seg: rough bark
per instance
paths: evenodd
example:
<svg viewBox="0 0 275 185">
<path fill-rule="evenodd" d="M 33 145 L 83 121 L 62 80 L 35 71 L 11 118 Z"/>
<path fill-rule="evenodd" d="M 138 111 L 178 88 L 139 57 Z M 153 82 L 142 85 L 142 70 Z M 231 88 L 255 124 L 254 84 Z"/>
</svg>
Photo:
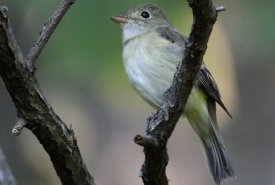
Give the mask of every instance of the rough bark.
<svg viewBox="0 0 275 185">
<path fill-rule="evenodd" d="M 40 88 L 34 73 L 33 68 L 35 61 L 43 47 L 46 43 L 45 39 L 38 39 L 34 46 L 35 48 L 30 51 L 31 55 L 28 55 L 28 60 L 25 60 L 15 40 L 7 15 L 7 8 L 0 3 L 0 74 L 13 101 L 17 109 L 19 120 L 14 129 L 20 132 L 23 126 L 31 130 L 43 146 L 50 157 L 57 174 L 64 185 L 90 185 L 94 184 L 93 178 L 90 175 L 82 159 L 73 131 L 68 128 L 54 112 L 50 105 L 49 105 Z M 58 12 L 65 9 L 59 7 L 63 7 L 68 9 L 69 6 L 63 6 L 65 4 L 70 5 L 75 1 L 69 0 L 63 0 L 54 15 Z M 49 28 L 52 24 L 45 24 L 43 30 L 51 30 Z M 48 38 L 52 34 L 48 32 L 46 34 Z M 55 22 L 54 30 L 58 22 Z M 62 17 L 65 13 L 58 15 Z"/>
<path fill-rule="evenodd" d="M 164 100 L 160 108 L 154 116 L 149 117 L 147 121 L 148 125 L 144 135 L 137 135 L 134 140 L 138 144 L 144 147 L 145 160 L 142 166 L 140 174 L 145 185 L 168 185 L 168 180 L 166 176 L 166 167 L 168 163 L 167 142 L 171 135 L 179 119 L 182 114 L 189 95 L 194 84 L 194 80 L 199 70 L 205 53 L 212 28 L 217 18 L 217 12 L 224 10 L 224 7 L 220 7 L 216 9 L 213 5 L 211 0 L 188 0 L 189 5 L 193 11 L 193 23 L 190 35 L 186 44 L 185 57 L 179 65 L 173 80 L 172 86 L 164 93 Z"/>
</svg>

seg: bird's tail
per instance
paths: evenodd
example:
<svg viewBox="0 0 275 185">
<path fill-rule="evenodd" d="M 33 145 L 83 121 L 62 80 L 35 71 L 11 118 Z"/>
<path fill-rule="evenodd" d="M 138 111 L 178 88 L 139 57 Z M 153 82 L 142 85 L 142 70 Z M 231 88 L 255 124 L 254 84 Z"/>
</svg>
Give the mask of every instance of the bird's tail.
<svg viewBox="0 0 275 185">
<path fill-rule="evenodd" d="M 229 159 L 225 148 L 221 138 L 218 132 L 218 128 L 216 126 L 212 126 L 214 127 L 213 140 L 212 145 L 208 146 L 204 140 L 202 138 L 203 148 L 205 152 L 208 163 L 209 168 L 212 175 L 217 185 L 219 185 L 222 180 L 231 178 L 235 178 L 234 172 L 231 163 Z"/>
</svg>

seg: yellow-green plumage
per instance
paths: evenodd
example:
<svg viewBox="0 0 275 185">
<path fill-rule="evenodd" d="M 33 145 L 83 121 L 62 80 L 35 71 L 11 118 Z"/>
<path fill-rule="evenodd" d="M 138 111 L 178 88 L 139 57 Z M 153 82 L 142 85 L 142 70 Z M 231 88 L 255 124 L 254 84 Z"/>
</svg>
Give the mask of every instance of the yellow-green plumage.
<svg viewBox="0 0 275 185">
<path fill-rule="evenodd" d="M 201 89 L 196 86 L 192 89 L 192 90 L 187 102 L 184 112 L 184 114 L 187 118 L 192 127 L 199 136 L 204 139 L 208 146 L 211 146 L 212 142 L 212 137 L 213 131 L 211 122 L 209 120 L 209 114 L 207 104 L 207 94 Z"/>
</svg>

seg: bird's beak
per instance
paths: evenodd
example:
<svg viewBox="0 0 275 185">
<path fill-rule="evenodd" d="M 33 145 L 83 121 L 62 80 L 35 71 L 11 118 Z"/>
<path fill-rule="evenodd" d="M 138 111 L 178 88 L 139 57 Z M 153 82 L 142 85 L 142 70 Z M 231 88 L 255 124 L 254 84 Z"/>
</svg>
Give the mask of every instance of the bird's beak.
<svg viewBox="0 0 275 185">
<path fill-rule="evenodd" d="M 129 19 L 129 18 L 124 15 L 119 15 L 117 16 L 113 16 L 109 17 L 109 18 L 119 24 L 127 23 Z"/>
</svg>

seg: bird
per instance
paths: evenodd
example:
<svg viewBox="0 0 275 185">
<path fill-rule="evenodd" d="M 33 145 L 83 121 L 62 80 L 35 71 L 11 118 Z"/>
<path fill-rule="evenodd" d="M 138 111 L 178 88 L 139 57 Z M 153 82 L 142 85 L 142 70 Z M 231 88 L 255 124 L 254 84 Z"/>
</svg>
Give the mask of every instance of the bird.
<svg viewBox="0 0 275 185">
<path fill-rule="evenodd" d="M 138 6 L 128 11 L 124 14 L 112 16 L 109 18 L 119 24 L 122 32 L 123 51 L 122 54 L 126 73 L 133 88 L 142 98 L 155 108 L 159 108 L 164 98 L 163 94 L 171 85 L 177 66 L 182 60 L 184 56 L 185 45 L 188 39 L 178 31 L 167 18 L 163 10 L 156 5 L 146 3 Z M 216 184 L 219 185 L 221 181 L 226 179 L 235 178 L 234 171 L 221 137 L 217 123 L 216 112 L 216 104 L 217 102 L 232 119 L 232 117 L 223 103 L 219 91 L 218 87 L 214 79 L 204 63 L 203 62 L 195 80 L 195 84 L 187 101 L 183 114 L 188 120 L 191 126 L 200 138 L 206 158 L 208 162 L 208 167 L 213 178 Z"/>
</svg>

